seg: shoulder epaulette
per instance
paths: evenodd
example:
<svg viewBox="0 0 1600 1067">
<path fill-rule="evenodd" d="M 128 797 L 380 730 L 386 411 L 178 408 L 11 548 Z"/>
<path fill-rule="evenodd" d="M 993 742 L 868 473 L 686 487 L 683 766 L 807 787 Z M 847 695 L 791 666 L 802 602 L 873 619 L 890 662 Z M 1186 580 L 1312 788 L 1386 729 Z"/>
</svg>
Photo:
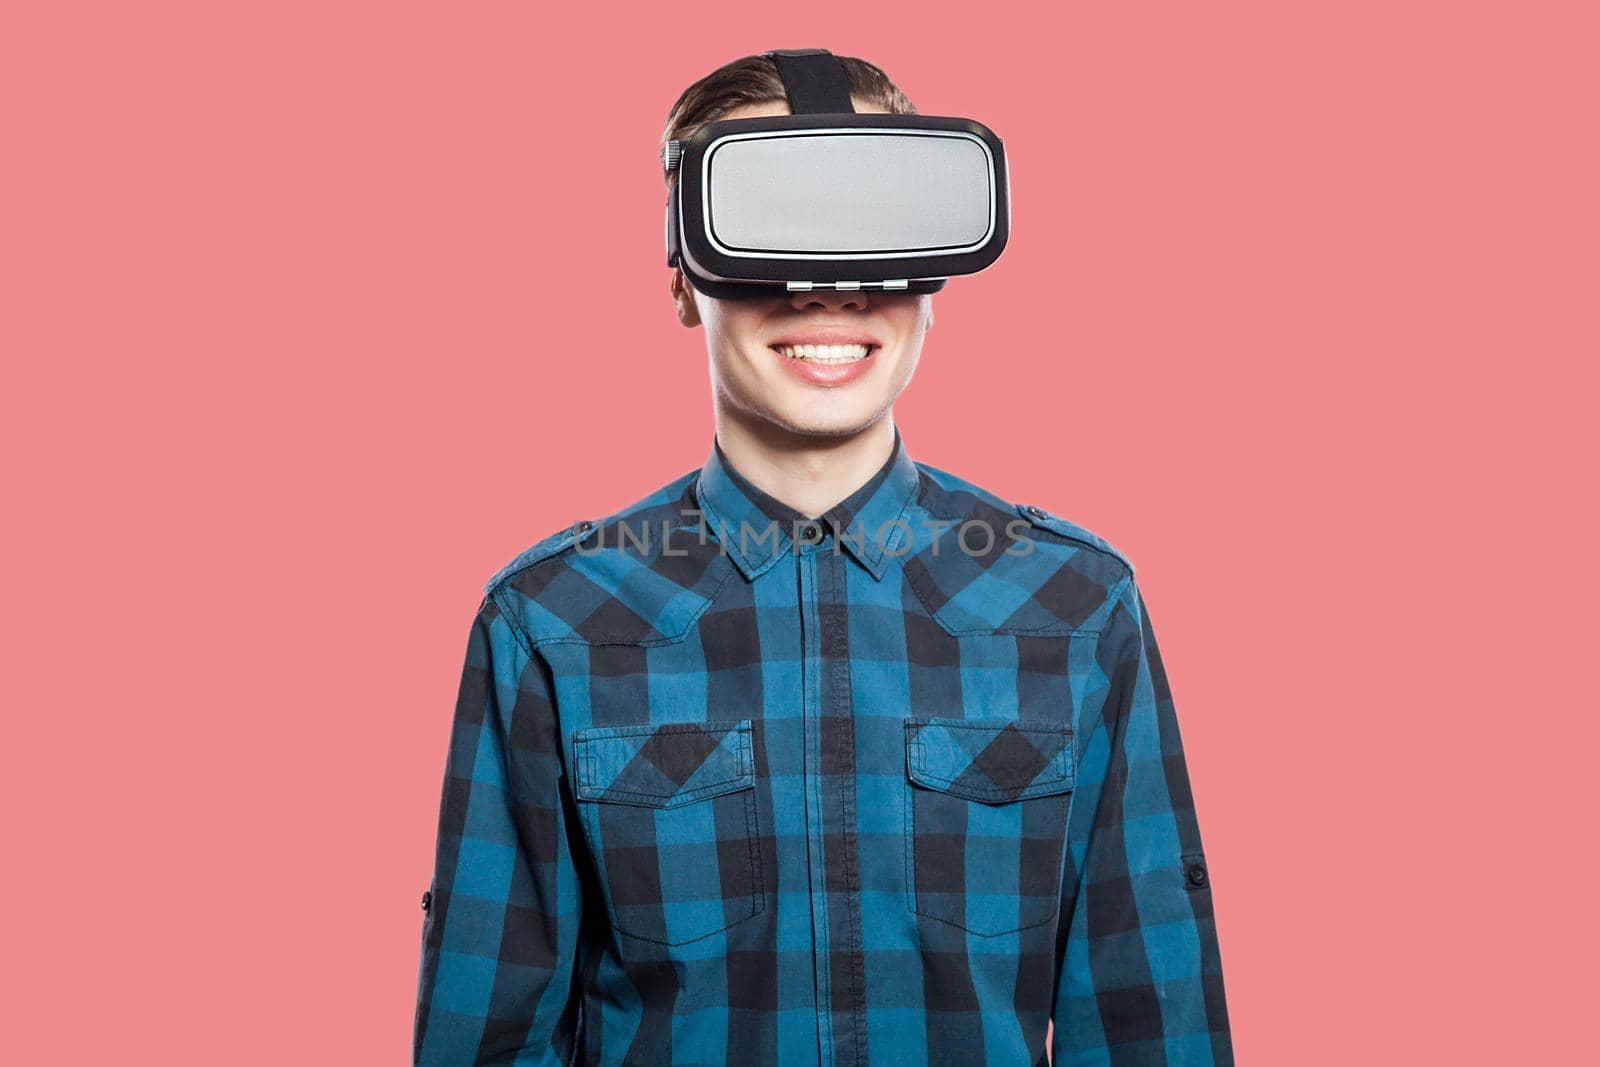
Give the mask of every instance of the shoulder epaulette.
<svg viewBox="0 0 1600 1067">
<path fill-rule="evenodd" d="M 582 521 L 550 535 L 526 549 L 498 570 L 484 585 L 485 594 L 491 594 L 498 585 L 514 574 L 558 554 L 573 545 L 581 536 L 594 528 L 594 522 Z"/>
<path fill-rule="evenodd" d="M 1081 525 L 1051 514 L 1043 509 L 1031 504 L 1016 504 L 1016 510 L 1028 522 L 1064 538 L 1081 543 L 1112 556 L 1128 569 L 1130 575 L 1135 571 L 1134 565 L 1127 555 L 1103 538 Z"/>
</svg>

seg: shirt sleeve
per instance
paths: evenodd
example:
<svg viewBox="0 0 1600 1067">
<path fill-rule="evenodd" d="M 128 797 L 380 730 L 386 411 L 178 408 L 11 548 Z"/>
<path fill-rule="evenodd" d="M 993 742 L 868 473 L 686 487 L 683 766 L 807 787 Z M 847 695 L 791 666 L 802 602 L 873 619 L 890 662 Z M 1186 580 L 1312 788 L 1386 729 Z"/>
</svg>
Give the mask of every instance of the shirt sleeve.
<svg viewBox="0 0 1600 1067">
<path fill-rule="evenodd" d="M 1093 762 L 1104 770 L 1072 910 L 1054 1008 L 1052 1054 L 1054 1067 L 1085 1064 L 1150 1065 L 1230 1065 L 1234 1062 L 1213 910 L 1211 881 L 1202 846 L 1172 696 L 1143 596 L 1130 574 L 1116 598 L 1101 641 L 1100 663 L 1109 680 L 1104 715 L 1109 748 L 1101 747 Z"/>
<path fill-rule="evenodd" d="M 472 624 L 446 758 L 432 882 L 426 897 L 413 1040 L 413 1062 L 420 1067 L 567 1063 L 575 1040 L 576 1004 L 573 974 L 581 911 L 580 885 L 573 859 L 570 791 L 563 777 L 552 691 L 544 660 L 525 649 L 492 595 L 485 597 Z"/>
</svg>

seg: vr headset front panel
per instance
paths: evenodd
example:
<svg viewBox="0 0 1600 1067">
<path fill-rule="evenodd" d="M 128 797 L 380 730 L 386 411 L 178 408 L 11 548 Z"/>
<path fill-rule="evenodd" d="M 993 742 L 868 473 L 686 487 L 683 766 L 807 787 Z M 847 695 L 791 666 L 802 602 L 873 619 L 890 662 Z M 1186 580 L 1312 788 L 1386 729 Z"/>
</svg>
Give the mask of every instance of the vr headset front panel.
<svg viewBox="0 0 1600 1067">
<path fill-rule="evenodd" d="M 885 259 L 978 251 L 993 233 L 995 212 L 993 158 L 983 140 L 964 132 L 898 130 L 881 132 L 840 128 L 783 134 L 764 133 L 722 136 L 703 154 L 701 178 L 702 208 L 709 243 L 721 254 L 745 258 L 844 259 Z"/>
<path fill-rule="evenodd" d="M 872 114 L 826 114 L 726 120 L 705 126 L 683 145 L 678 183 L 669 201 L 668 248 L 694 284 L 715 296 L 768 295 L 788 282 L 859 283 L 871 288 L 887 280 L 905 280 L 904 292 L 935 292 L 950 275 L 975 273 L 993 263 L 1003 249 L 1010 229 L 1006 163 L 1000 140 L 982 124 L 962 118 Z"/>
</svg>

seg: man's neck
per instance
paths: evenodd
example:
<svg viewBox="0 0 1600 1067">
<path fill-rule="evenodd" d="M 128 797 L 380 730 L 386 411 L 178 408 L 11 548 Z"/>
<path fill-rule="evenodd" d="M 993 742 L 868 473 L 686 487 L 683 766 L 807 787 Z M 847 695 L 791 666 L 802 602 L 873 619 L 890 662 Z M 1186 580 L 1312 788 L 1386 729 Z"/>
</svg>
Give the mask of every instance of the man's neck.
<svg viewBox="0 0 1600 1067">
<path fill-rule="evenodd" d="M 765 424 L 759 426 L 731 418 L 719 418 L 716 432 L 717 440 L 728 463 L 757 488 L 808 517 L 817 517 L 864 485 L 889 458 L 894 448 L 895 428 L 890 412 L 858 433 L 845 436 L 817 436 L 796 434 Z"/>
</svg>

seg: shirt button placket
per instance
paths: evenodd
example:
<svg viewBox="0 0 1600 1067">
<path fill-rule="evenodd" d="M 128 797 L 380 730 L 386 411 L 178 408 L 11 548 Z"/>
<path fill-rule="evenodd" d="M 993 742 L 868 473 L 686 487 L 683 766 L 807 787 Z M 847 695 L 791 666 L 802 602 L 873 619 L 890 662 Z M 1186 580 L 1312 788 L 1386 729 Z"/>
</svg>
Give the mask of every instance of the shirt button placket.
<svg viewBox="0 0 1600 1067">
<path fill-rule="evenodd" d="M 840 1064 L 858 1064 L 862 1055 L 864 1019 L 860 1009 L 864 997 L 861 949 L 862 940 L 855 829 L 856 779 L 848 622 L 847 565 L 836 541 L 816 551 L 824 673 L 819 723 L 823 753 L 821 798 L 827 882 L 839 891 L 828 899 L 829 971 L 836 981 L 848 984 L 847 996 L 832 995 L 829 1003 L 849 1005 L 832 1017 L 835 1059 Z M 849 956 L 845 967 L 834 967 L 832 958 L 842 954 Z"/>
<path fill-rule="evenodd" d="M 807 546 L 802 523 L 793 533 L 798 543 L 793 547 L 797 568 L 802 647 L 802 707 L 805 769 L 803 776 L 807 828 L 806 839 L 811 907 L 816 1025 L 819 1067 L 833 1067 L 833 1052 L 831 975 L 829 971 L 828 909 L 823 841 L 824 829 L 824 801 L 820 771 L 824 681 L 819 606 L 817 551 Z"/>
</svg>

